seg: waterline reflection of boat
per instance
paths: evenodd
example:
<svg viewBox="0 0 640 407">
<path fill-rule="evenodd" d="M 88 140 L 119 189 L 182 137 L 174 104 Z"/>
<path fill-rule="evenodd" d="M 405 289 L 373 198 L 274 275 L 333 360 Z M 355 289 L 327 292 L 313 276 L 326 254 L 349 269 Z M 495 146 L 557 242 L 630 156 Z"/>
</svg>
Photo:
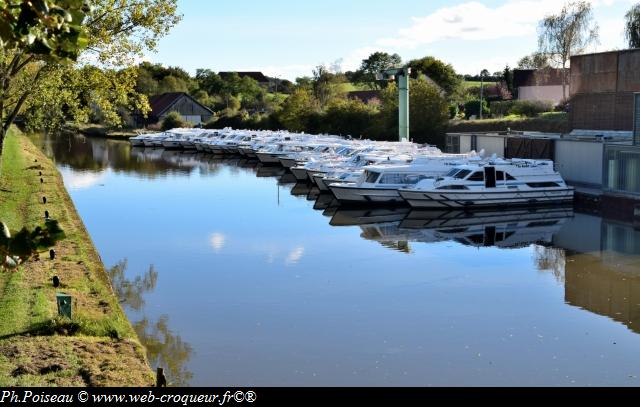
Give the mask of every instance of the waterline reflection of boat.
<svg viewBox="0 0 640 407">
<path fill-rule="evenodd" d="M 471 213 L 462 211 L 440 212 L 417 212 L 413 211 L 399 224 L 399 228 L 408 231 L 420 231 L 424 238 L 416 238 L 413 234 L 410 240 L 428 242 L 450 240 L 469 246 L 484 247 L 517 248 L 534 244 L 551 245 L 553 241 L 553 236 L 560 231 L 563 225 L 573 217 L 573 209 L 564 207 L 535 210 L 477 211 Z"/>
<path fill-rule="evenodd" d="M 388 222 L 399 222 L 403 220 L 411 209 L 405 207 L 393 209 L 387 208 L 369 208 L 365 209 L 347 208 L 338 208 L 330 221 L 330 225 L 335 226 L 348 226 L 379 223 Z"/>
<path fill-rule="evenodd" d="M 313 208 L 316 210 L 325 210 L 332 206 L 338 207 L 339 203 L 332 194 L 320 193 L 317 198 Z"/>
</svg>

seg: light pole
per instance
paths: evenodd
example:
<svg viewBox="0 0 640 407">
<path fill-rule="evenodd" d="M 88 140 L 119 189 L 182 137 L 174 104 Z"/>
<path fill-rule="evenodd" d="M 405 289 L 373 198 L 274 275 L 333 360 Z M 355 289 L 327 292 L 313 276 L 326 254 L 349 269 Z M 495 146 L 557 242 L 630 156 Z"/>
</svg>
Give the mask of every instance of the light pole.
<svg viewBox="0 0 640 407">
<path fill-rule="evenodd" d="M 481 83 L 480 92 L 480 98 L 479 115 L 479 119 L 482 120 L 483 118 L 483 92 L 484 84 L 483 82 L 484 76 L 488 74 L 488 71 L 485 69 L 483 69 L 480 74 Z"/>
<path fill-rule="evenodd" d="M 378 80 L 385 80 L 390 81 L 398 78 L 399 98 L 399 140 L 400 142 L 409 140 L 410 119 L 409 110 L 410 78 L 411 68 L 407 67 L 400 68 L 391 68 L 378 73 L 375 78 Z"/>
</svg>

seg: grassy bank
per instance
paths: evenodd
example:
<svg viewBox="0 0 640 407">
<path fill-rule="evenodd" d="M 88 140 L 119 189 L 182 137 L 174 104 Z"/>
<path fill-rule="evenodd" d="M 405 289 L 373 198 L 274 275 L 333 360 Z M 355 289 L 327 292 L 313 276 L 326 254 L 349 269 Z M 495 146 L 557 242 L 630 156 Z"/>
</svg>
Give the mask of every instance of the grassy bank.
<svg viewBox="0 0 640 407">
<path fill-rule="evenodd" d="M 57 259 L 51 262 L 47 253 L 42 253 L 39 260 L 25 263 L 16 271 L 0 271 L 0 386 L 144 386 L 153 384 L 153 376 L 144 355 L 144 350 L 113 292 L 104 267 L 53 163 L 24 136 L 14 131 L 7 136 L 0 172 L 0 220 L 4 221 L 15 234 L 23 225 L 32 229 L 44 222 L 44 211 L 48 210 L 64 230 L 67 237 L 56 245 Z M 57 318 L 56 291 L 73 295 L 73 321 Z M 55 289 L 50 281 L 54 275 L 60 276 L 61 288 Z M 43 174 L 44 184 L 40 183 L 39 171 Z M 47 205 L 42 204 L 42 196 L 47 197 Z"/>
<path fill-rule="evenodd" d="M 446 132 L 454 133 L 459 132 L 488 132 L 497 131 L 501 132 L 510 129 L 514 131 L 535 131 L 553 133 L 565 133 L 569 132 L 568 114 L 564 113 L 545 113 L 538 117 L 531 118 L 525 117 L 508 117 L 492 119 L 451 121 Z"/>
</svg>

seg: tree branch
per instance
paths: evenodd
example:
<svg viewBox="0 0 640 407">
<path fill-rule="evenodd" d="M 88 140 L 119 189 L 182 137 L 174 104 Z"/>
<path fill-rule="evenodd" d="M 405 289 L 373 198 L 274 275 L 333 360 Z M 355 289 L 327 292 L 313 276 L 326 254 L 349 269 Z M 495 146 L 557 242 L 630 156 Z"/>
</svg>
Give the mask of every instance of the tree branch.
<svg viewBox="0 0 640 407">
<path fill-rule="evenodd" d="M 6 132 L 10 127 L 19 113 L 21 108 L 33 91 L 34 87 L 31 87 L 21 96 L 13 110 L 6 120 L 2 125 L 3 130 Z M 34 86 L 39 79 L 44 70 L 43 66 L 37 73 L 33 80 Z"/>
</svg>

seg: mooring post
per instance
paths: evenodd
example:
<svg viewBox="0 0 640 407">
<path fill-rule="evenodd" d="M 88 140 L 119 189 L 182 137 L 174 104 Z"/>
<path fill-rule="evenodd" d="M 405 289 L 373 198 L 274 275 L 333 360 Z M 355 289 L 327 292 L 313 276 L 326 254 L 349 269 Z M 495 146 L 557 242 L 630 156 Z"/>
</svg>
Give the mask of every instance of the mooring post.
<svg viewBox="0 0 640 407">
<path fill-rule="evenodd" d="M 46 204 L 47 202 L 47 198 L 45 197 L 42 198 L 43 204 Z"/>
<path fill-rule="evenodd" d="M 157 368 L 156 383 L 156 387 L 160 388 L 161 387 L 167 387 L 167 381 L 164 373 L 164 369 L 159 367 Z"/>
</svg>

